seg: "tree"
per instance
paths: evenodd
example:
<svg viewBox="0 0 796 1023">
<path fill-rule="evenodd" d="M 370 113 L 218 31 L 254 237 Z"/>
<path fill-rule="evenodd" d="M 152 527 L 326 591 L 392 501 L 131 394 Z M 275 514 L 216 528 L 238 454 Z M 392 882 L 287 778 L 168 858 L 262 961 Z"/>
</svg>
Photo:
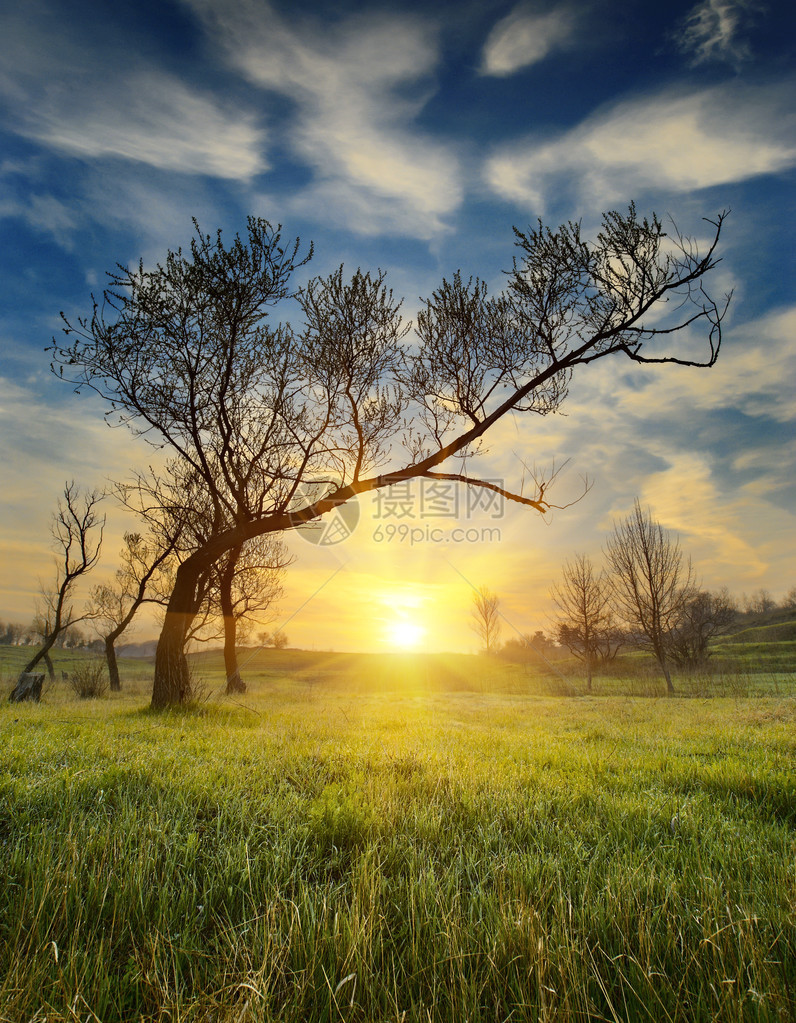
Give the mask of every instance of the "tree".
<svg viewBox="0 0 796 1023">
<path fill-rule="evenodd" d="M 472 594 L 471 627 L 480 639 L 487 654 L 493 653 L 497 648 L 502 625 L 499 607 L 499 598 L 487 588 L 483 586 Z"/>
<path fill-rule="evenodd" d="M 612 572 L 612 604 L 619 618 L 624 621 L 641 645 L 648 647 L 654 654 L 665 677 L 668 694 L 675 693 L 669 668 L 670 637 L 681 620 L 685 610 L 696 596 L 690 560 L 684 559 L 678 540 L 670 535 L 636 500 L 631 515 L 615 525 L 606 547 L 607 559 Z"/>
<path fill-rule="evenodd" d="M 38 650 L 23 670 L 22 674 L 30 673 L 41 660 L 45 661 L 51 679 L 55 677 L 49 652 L 63 633 L 79 622 L 89 617 L 88 613 L 76 615 L 71 603 L 76 583 L 96 565 L 100 555 L 105 518 L 98 515 L 97 506 L 104 496 L 95 490 L 82 493 L 73 481 L 66 483 L 52 520 L 51 531 L 56 554 L 56 574 L 52 588 L 42 588 L 40 612 L 37 617 L 42 642 Z"/>
<path fill-rule="evenodd" d="M 791 610 L 796 609 L 796 586 L 791 588 L 783 599 L 782 603 L 782 607 L 787 610 Z"/>
<path fill-rule="evenodd" d="M 292 560 L 281 541 L 272 536 L 259 537 L 240 547 L 227 552 L 214 567 L 214 586 L 211 598 L 218 608 L 223 624 L 226 689 L 227 694 L 247 691 L 240 674 L 237 657 L 237 636 L 239 623 L 259 620 L 282 595 L 281 576 Z"/>
<path fill-rule="evenodd" d="M 776 609 L 776 602 L 769 591 L 763 587 L 751 593 L 753 594 L 748 598 L 744 597 L 744 610 L 750 614 L 766 614 Z"/>
<path fill-rule="evenodd" d="M 708 646 L 711 639 L 720 634 L 736 620 L 737 606 L 727 588 L 714 592 L 702 591 L 694 594 L 684 606 L 679 619 L 671 631 L 668 642 L 668 651 L 672 662 L 681 667 L 694 668 L 704 664 L 709 656 Z"/>
<path fill-rule="evenodd" d="M 597 662 L 608 659 L 614 655 L 620 642 L 614 622 L 610 600 L 611 596 L 610 586 L 603 573 L 597 573 L 590 559 L 585 554 L 576 554 L 573 559 L 564 563 L 562 583 L 553 588 L 551 596 L 559 612 L 554 622 L 555 634 L 558 642 L 565 646 L 585 664 L 587 673 L 587 688 L 591 692 L 593 669 Z"/>
<path fill-rule="evenodd" d="M 97 585 L 91 591 L 89 609 L 96 628 L 102 639 L 108 670 L 111 691 L 119 691 L 121 686 L 115 647 L 115 643 L 131 623 L 137 611 L 144 602 L 158 600 L 157 596 L 147 597 L 147 588 L 173 552 L 169 546 L 160 549 L 151 537 L 147 539 L 138 533 L 129 532 L 124 534 L 124 546 L 120 553 L 121 563 L 115 574 L 114 582 Z"/>
<path fill-rule="evenodd" d="M 215 562 L 250 539 L 310 523 L 360 494 L 419 477 L 454 481 L 464 486 L 487 487 L 539 513 L 551 508 L 547 478 L 538 479 L 532 496 L 506 490 L 467 472 L 483 438 L 504 417 L 513 413 L 548 414 L 561 406 L 574 368 L 617 354 L 636 362 L 712 366 L 718 356 L 726 301 L 720 307 L 704 292 L 702 280 L 717 264 L 716 250 L 725 214 L 712 221 L 713 238 L 705 252 L 676 231 L 668 238 L 658 217 L 641 218 L 631 204 L 627 213 L 607 212 L 595 241 L 586 241 L 577 223 L 515 231 L 517 250 L 505 292 L 493 298 L 482 281 L 455 274 L 426 299 L 418 316 L 414 346 L 402 343 L 409 328 L 382 272 L 343 276 L 343 268 L 291 292 L 290 277 L 301 264 L 298 241 L 283 245 L 279 228 L 249 217 L 246 237 L 226 247 L 220 237 L 196 233 L 187 254 L 172 251 L 152 270 L 119 268 L 90 316 L 72 323 L 64 317 L 66 341 L 52 343 L 53 367 L 67 380 L 100 393 L 114 416 L 171 453 L 200 480 L 213 507 L 212 531 L 178 568 L 158 647 L 152 701 L 154 708 L 182 701 L 189 692 L 184 642 L 198 604 L 197 584 Z M 707 332 L 705 357 L 668 354 L 662 346 L 672 332 L 701 323 Z M 272 326 L 268 318 L 275 305 L 295 302 L 302 324 Z"/>
</svg>

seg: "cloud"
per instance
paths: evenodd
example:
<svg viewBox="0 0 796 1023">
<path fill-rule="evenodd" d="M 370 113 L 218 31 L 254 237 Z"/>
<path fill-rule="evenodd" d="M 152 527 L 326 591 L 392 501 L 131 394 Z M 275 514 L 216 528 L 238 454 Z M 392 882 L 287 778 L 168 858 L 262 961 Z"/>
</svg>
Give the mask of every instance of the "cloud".
<svg viewBox="0 0 796 1023">
<path fill-rule="evenodd" d="M 264 133 L 252 113 L 221 102 L 162 69 L 149 66 L 130 54 L 121 40 L 112 40 L 103 52 L 91 38 L 78 37 L 65 18 L 60 23 L 56 14 L 44 4 L 37 5 L 36 16 L 7 15 L 2 26 L 5 44 L 0 53 L 0 95 L 8 101 L 11 129 L 54 149 L 84 159 L 116 157 L 170 171 L 246 180 L 266 167 L 263 157 Z"/>
<path fill-rule="evenodd" d="M 295 117 L 284 128 L 295 152 L 315 170 L 315 180 L 296 202 L 326 222 L 339 223 L 354 215 L 349 226 L 366 234 L 386 230 L 428 238 L 444 228 L 444 218 L 460 205 L 463 195 L 458 162 L 451 148 L 419 130 L 414 122 L 429 95 L 429 78 L 438 61 L 434 32 L 427 23 L 393 13 L 350 18 L 335 27 L 316 28 L 302 21 L 300 31 L 281 19 L 266 3 L 241 0 L 221 6 L 206 0 L 185 0 L 203 17 L 209 36 L 221 44 L 230 63 L 257 87 L 283 95 L 295 105 Z"/>
<path fill-rule="evenodd" d="M 747 26 L 753 14 L 760 11 L 760 4 L 752 0 L 704 0 L 692 9 L 684 20 L 675 40 L 682 52 L 689 54 L 693 65 L 714 61 L 725 62 L 737 66 L 750 57 L 751 53 L 746 40 L 739 37 L 741 30 Z"/>
<path fill-rule="evenodd" d="M 602 205 L 651 189 L 682 192 L 749 179 L 759 175 L 779 172 L 796 165 L 795 120 L 791 104 L 793 82 L 770 87 L 734 86 L 713 88 L 690 94 L 666 92 L 636 100 L 626 101 L 592 116 L 576 127 L 554 140 L 529 140 L 498 149 L 485 165 L 486 180 L 498 195 L 540 210 L 563 190 L 574 192 L 579 200 Z"/>
<path fill-rule="evenodd" d="M 532 13 L 525 4 L 520 4 L 493 27 L 484 46 L 481 71 L 484 75 L 506 76 L 546 58 L 551 52 L 562 47 L 571 36 L 575 23 L 572 13 L 567 8 L 560 8 L 543 15 Z"/>
<path fill-rule="evenodd" d="M 677 366 L 663 367 L 659 378 L 641 371 L 634 375 L 634 386 L 625 391 L 622 401 L 624 408 L 640 412 L 649 406 L 647 388 L 654 387 L 656 398 L 664 407 L 677 404 L 687 407 L 691 412 L 724 409 L 733 409 L 753 418 L 763 418 L 784 424 L 795 422 L 796 414 L 792 392 L 793 367 L 796 362 L 796 306 L 773 312 L 758 320 L 736 326 L 728 331 L 717 364 L 708 371 L 697 371 Z"/>
</svg>

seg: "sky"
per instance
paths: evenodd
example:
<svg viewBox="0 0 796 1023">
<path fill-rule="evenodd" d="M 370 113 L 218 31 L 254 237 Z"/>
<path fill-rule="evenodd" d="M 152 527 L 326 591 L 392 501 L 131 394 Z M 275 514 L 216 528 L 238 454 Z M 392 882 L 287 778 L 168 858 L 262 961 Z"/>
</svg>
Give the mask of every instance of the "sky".
<svg viewBox="0 0 796 1023">
<path fill-rule="evenodd" d="M 703 219 L 731 208 L 710 288 L 718 295 L 734 290 L 719 361 L 710 371 L 638 365 L 616 359 L 580 368 L 559 416 L 507 418 L 490 436 L 480 472 L 517 488 L 533 466 L 562 468 L 553 499 L 573 505 L 542 517 L 527 507 L 474 502 L 450 488 L 368 496 L 337 529 L 288 538 L 295 559 L 272 628 L 282 625 L 292 645 L 322 649 L 477 649 L 468 621 L 473 589 L 484 585 L 500 595 L 505 637 L 549 628 L 550 591 L 566 558 L 582 551 L 599 563 L 606 536 L 638 498 L 665 527 L 677 533 L 705 588 L 727 587 L 738 596 L 764 587 L 779 598 L 796 583 L 796 281 L 793 236 L 796 217 L 796 7 L 786 0 L 576 2 L 271 3 L 262 0 L 29 0 L 0 13 L 0 535 L 0 619 L 29 622 L 38 590 L 53 577 L 48 523 L 65 480 L 100 488 L 154 458 L 144 442 L 104 423 L 102 405 L 53 377 L 45 349 L 61 326 L 59 314 L 85 315 L 116 264 L 153 263 L 191 238 L 193 216 L 209 233 L 220 227 L 229 240 L 252 213 L 315 245 L 312 273 L 381 267 L 411 320 L 418 301 L 458 268 L 500 289 L 513 257 L 513 228 L 580 220 L 588 236 L 606 208 L 654 210 L 697 239 L 708 237 Z M 112 575 L 123 533 L 137 525 L 108 500 L 105 545 L 94 583 Z M 143 621 L 133 638 L 155 636 L 155 623 Z"/>
</svg>

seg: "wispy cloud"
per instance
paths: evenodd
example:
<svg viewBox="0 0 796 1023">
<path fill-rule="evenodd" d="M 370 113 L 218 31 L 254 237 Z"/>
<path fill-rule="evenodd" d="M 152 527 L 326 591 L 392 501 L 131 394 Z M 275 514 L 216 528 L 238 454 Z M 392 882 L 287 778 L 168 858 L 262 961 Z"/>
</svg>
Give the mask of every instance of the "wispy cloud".
<svg viewBox="0 0 796 1023">
<path fill-rule="evenodd" d="M 688 13 L 674 39 L 682 51 L 691 57 L 693 65 L 714 61 L 725 62 L 737 66 L 750 57 L 751 53 L 747 40 L 741 34 L 747 28 L 753 16 L 761 11 L 761 4 L 753 0 L 703 0 Z"/>
<path fill-rule="evenodd" d="M 164 170 L 245 180 L 264 168 L 264 134 L 253 113 L 220 101 L 162 69 L 145 64 L 126 49 L 123 40 L 114 40 L 98 60 L 98 49 L 44 4 L 38 4 L 35 18 L 29 9 L 4 16 L 2 26 L 4 45 L 0 53 L 0 92 L 14 112 L 10 128 L 51 148 L 84 159 L 116 157 Z"/>
<path fill-rule="evenodd" d="M 505 77 L 523 68 L 539 62 L 568 41 L 575 26 L 575 19 L 571 11 L 565 7 L 543 14 L 536 13 L 525 4 L 520 4 L 493 27 L 484 46 L 482 62 L 482 74 Z"/>
<path fill-rule="evenodd" d="M 718 87 L 688 94 L 669 92 L 623 102 L 593 115 L 577 127 L 552 140 L 530 139 L 498 149 L 486 163 L 486 178 L 490 186 L 504 198 L 542 210 L 552 197 L 568 193 L 575 201 L 602 204 L 651 190 L 682 192 L 743 180 L 759 175 L 778 172 L 796 165 L 796 119 L 792 111 L 793 81 L 769 87 L 734 86 Z"/>
<path fill-rule="evenodd" d="M 417 128 L 416 117 L 430 95 L 430 77 L 439 59 L 432 25 L 397 13 L 347 19 L 335 27 L 287 23 L 265 1 L 236 0 L 222 6 L 207 0 L 186 0 L 203 18 L 211 38 L 221 43 L 228 59 L 252 84 L 287 97 L 296 107 L 295 119 L 285 128 L 294 151 L 315 170 L 314 182 L 296 201 L 327 222 L 343 223 L 365 233 L 386 229 L 428 238 L 444 226 L 444 218 L 463 201 L 458 162 L 453 149 Z"/>
</svg>

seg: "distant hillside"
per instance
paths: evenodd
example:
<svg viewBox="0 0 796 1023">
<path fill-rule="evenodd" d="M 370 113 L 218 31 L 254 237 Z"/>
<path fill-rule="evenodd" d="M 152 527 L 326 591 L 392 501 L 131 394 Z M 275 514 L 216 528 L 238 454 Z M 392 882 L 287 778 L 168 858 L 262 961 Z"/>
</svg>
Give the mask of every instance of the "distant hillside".
<svg viewBox="0 0 796 1023">
<path fill-rule="evenodd" d="M 150 640 L 137 643 L 127 643 L 117 647 L 116 652 L 119 657 L 129 658 L 148 659 L 154 658 L 156 651 L 158 641 L 155 639 Z"/>
<path fill-rule="evenodd" d="M 722 638 L 721 643 L 767 643 L 796 641 L 796 620 L 782 621 L 770 624 L 749 626 Z"/>
</svg>

